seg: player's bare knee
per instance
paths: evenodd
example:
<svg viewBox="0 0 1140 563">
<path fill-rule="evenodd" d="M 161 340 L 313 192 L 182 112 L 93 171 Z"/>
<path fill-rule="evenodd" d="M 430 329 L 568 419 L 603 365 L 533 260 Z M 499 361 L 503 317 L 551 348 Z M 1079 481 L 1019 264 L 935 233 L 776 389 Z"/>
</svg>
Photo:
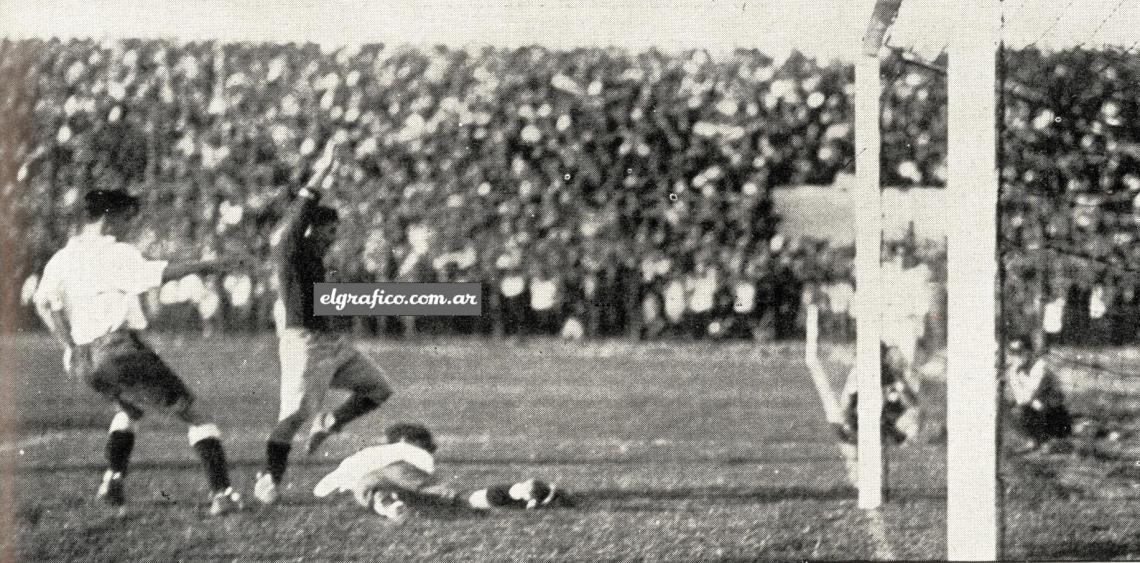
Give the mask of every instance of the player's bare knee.
<svg viewBox="0 0 1140 563">
<path fill-rule="evenodd" d="M 137 425 L 136 420 L 132 418 L 124 411 L 119 411 L 112 419 L 109 428 L 110 433 L 118 432 L 135 433 L 137 430 Z"/>
<path fill-rule="evenodd" d="M 216 424 L 207 422 L 209 423 L 193 424 L 189 426 L 187 434 L 189 444 L 192 446 L 204 440 L 211 439 L 220 439 L 221 436 L 220 431 Z"/>
</svg>

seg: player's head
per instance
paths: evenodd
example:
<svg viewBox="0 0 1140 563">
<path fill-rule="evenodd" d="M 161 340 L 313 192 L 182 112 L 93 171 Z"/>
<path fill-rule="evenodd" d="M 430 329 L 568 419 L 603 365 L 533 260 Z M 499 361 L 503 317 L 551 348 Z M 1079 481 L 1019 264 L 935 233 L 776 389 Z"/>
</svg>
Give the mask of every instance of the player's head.
<svg viewBox="0 0 1140 563">
<path fill-rule="evenodd" d="M 327 250 L 335 241 L 339 218 L 337 211 L 331 207 L 323 206 L 318 206 L 312 213 L 310 227 L 305 237 L 310 241 L 321 251 Z"/>
<path fill-rule="evenodd" d="M 139 203 L 137 198 L 122 190 L 94 190 L 87 193 L 84 200 L 84 209 L 85 221 L 90 224 L 102 222 L 105 233 L 119 237 L 124 236 L 129 229 L 133 219 L 137 216 L 139 209 Z"/>
<path fill-rule="evenodd" d="M 385 436 L 388 443 L 395 443 L 403 441 L 421 448 L 431 453 L 435 452 L 437 448 L 431 432 L 424 425 L 416 423 L 399 423 L 389 426 L 385 431 Z"/>
<path fill-rule="evenodd" d="M 903 376 L 907 369 L 907 361 L 901 350 L 896 346 L 889 346 L 884 343 L 880 343 L 881 363 L 881 376 L 883 385 L 893 384 L 899 378 Z"/>
<path fill-rule="evenodd" d="M 1016 366 L 1024 363 L 1033 356 L 1032 342 L 1030 338 L 1023 336 L 1019 336 L 1010 339 L 1007 344 L 1006 351 L 1006 363 Z"/>
</svg>

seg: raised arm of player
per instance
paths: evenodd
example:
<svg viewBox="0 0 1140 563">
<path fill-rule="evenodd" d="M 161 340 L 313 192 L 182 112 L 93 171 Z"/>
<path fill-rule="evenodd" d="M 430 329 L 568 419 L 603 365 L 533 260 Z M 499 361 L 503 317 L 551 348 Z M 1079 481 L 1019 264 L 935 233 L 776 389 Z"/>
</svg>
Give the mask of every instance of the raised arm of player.
<svg viewBox="0 0 1140 563">
<path fill-rule="evenodd" d="M 291 264 L 307 228 L 310 224 L 313 210 L 316 209 L 319 198 L 316 192 L 312 192 L 305 188 L 289 206 L 274 236 L 274 243 L 272 251 L 275 272 L 284 269 Z"/>
<path fill-rule="evenodd" d="M 318 198 L 315 193 L 303 189 L 301 194 L 292 202 L 280 226 L 275 234 L 271 254 L 271 268 L 280 306 L 284 307 L 287 319 L 297 318 L 301 315 L 297 309 L 302 307 L 300 289 L 294 286 L 299 282 L 292 273 L 302 238 L 311 221 L 312 212 L 316 209 Z"/>
<path fill-rule="evenodd" d="M 186 262 L 172 262 L 167 264 L 162 273 L 162 283 L 194 274 L 218 274 L 250 268 L 249 260 L 244 259 L 231 259 L 190 261 Z"/>
<path fill-rule="evenodd" d="M 327 182 L 329 172 L 334 166 L 331 149 L 327 148 L 318 162 L 316 171 L 288 208 L 279 226 L 273 236 L 273 245 L 271 253 L 271 264 L 274 280 L 281 305 L 285 308 L 287 320 L 301 316 L 295 308 L 302 307 L 300 300 L 301 292 L 293 286 L 296 282 L 293 270 L 299 248 L 321 196 L 321 186 Z"/>
</svg>

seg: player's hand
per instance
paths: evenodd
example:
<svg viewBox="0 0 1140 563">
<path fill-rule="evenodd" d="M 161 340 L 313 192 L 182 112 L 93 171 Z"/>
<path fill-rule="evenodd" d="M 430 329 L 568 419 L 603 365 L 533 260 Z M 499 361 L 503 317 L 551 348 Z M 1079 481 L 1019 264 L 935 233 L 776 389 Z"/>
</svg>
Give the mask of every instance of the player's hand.
<svg viewBox="0 0 1140 563">
<path fill-rule="evenodd" d="M 306 185 L 302 190 L 300 195 L 304 197 L 319 197 L 320 191 L 330 189 L 332 181 L 331 175 L 339 165 L 339 162 L 335 155 L 337 145 L 334 141 L 330 140 L 326 145 L 318 159 L 313 163 L 312 175 Z"/>
<path fill-rule="evenodd" d="M 373 495 L 387 482 L 381 470 L 375 470 L 364 474 L 360 478 L 352 487 L 353 497 L 358 504 L 364 507 L 370 507 Z"/>
</svg>

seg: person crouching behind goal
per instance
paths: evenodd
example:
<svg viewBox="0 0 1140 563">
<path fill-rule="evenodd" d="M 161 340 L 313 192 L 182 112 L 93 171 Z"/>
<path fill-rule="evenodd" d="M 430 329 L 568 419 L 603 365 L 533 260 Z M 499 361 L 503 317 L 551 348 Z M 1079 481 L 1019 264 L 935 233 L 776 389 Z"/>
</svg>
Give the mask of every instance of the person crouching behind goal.
<svg viewBox="0 0 1140 563">
<path fill-rule="evenodd" d="M 572 505 L 570 499 L 554 485 L 534 478 L 512 484 L 503 484 L 464 492 L 436 483 L 434 453 L 437 449 L 431 432 L 423 425 L 402 423 L 388 427 L 385 432 L 386 444 L 366 448 L 348 457 L 331 473 L 322 478 L 314 489 L 314 496 L 324 498 L 338 492 L 351 492 L 357 504 L 391 520 L 398 521 L 404 518 L 409 509 L 464 509 L 487 510 L 498 508 L 532 509 Z"/>
<path fill-rule="evenodd" d="M 121 190 L 96 190 L 85 195 L 85 221 L 79 233 L 48 261 L 33 300 L 46 325 L 64 347 L 64 367 L 70 375 L 82 378 L 89 386 L 116 404 L 119 410 L 111 422 L 105 451 L 108 466 L 96 496 L 122 511 L 125 500 L 124 482 L 135 440 L 137 422 L 144 416 L 144 407 L 166 412 L 188 424 L 188 441 L 203 462 L 212 494 L 210 512 L 214 516 L 240 508 L 240 496 L 231 488 L 226 459 L 218 427 L 195 407 L 195 396 L 181 380 L 138 335 L 147 326 L 139 295 L 168 281 L 194 273 L 219 273 L 223 264 L 212 261 L 181 264 L 146 260 L 137 248 L 119 240 L 127 234 L 139 208 L 137 199 Z"/>
<path fill-rule="evenodd" d="M 257 474 L 253 495 L 264 504 L 274 504 L 279 498 L 278 488 L 286 471 L 293 438 L 307 420 L 313 419 L 306 446 L 306 453 L 312 455 L 330 435 L 339 431 L 347 424 L 379 407 L 391 394 L 389 384 L 377 366 L 353 347 L 346 334 L 330 323 L 329 318 L 313 315 L 314 284 L 324 282 L 326 274 L 323 258 L 334 241 L 338 219 L 336 210 L 318 205 L 321 194 L 319 187 L 333 164 L 326 150 L 323 164 L 291 204 L 274 238 L 272 265 L 278 298 L 275 304 L 274 314 L 279 340 L 280 376 L 280 405 L 278 419 L 267 440 L 265 469 Z M 352 394 L 342 404 L 330 412 L 318 412 L 329 386 L 347 390 Z"/>
<path fill-rule="evenodd" d="M 1017 427 L 1028 438 L 1023 451 L 1033 451 L 1056 440 L 1068 437 L 1072 432 L 1073 420 L 1065 405 L 1065 398 L 1055 375 L 1049 367 L 1045 353 L 1035 353 L 1028 338 L 1020 337 L 1009 341 L 1006 352 L 1006 379 L 1015 408 L 1013 413 Z"/>
</svg>

